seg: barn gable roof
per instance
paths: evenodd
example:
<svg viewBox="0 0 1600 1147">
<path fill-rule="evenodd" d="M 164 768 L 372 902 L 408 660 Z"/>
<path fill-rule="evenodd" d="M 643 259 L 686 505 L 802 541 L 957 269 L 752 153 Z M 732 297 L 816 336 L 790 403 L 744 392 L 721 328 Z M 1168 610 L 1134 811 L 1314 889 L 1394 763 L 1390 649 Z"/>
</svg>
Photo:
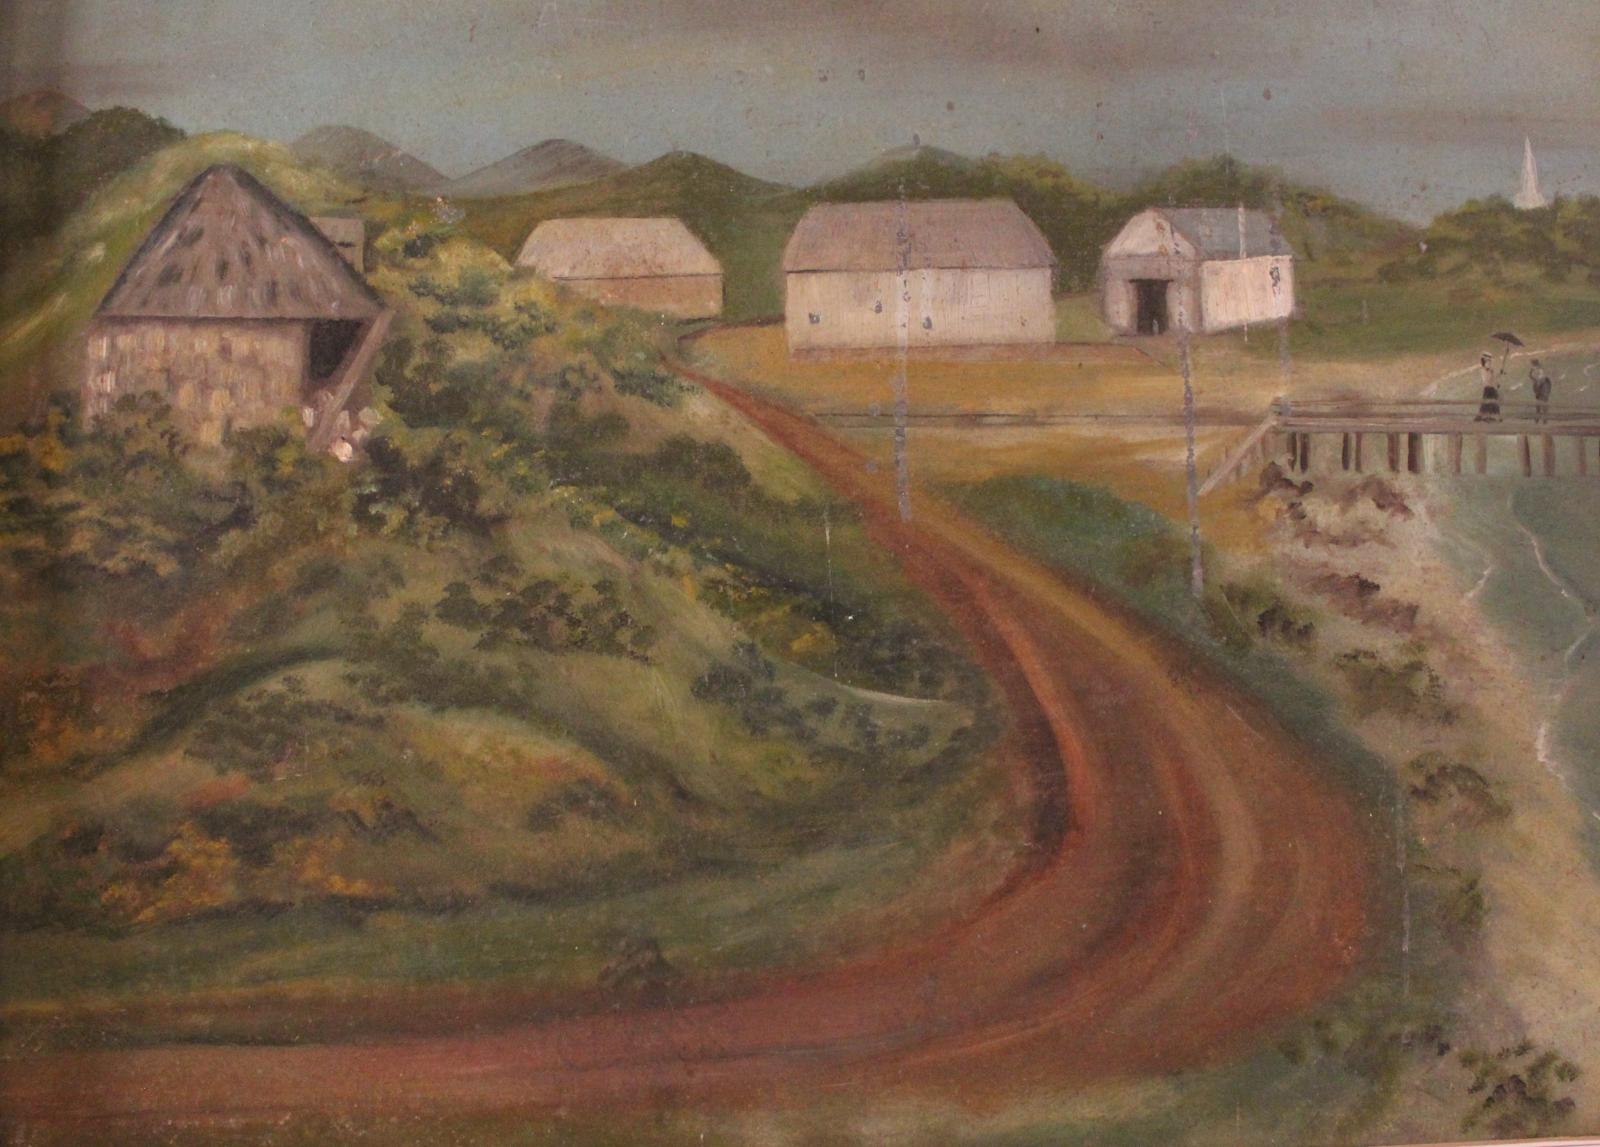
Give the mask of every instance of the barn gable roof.
<svg viewBox="0 0 1600 1147">
<path fill-rule="evenodd" d="M 784 271 L 886 271 L 902 269 L 1049 268 L 1057 263 L 1047 240 L 1030 218 L 1009 199 L 967 200 L 888 201 L 814 206 L 799 222 L 786 245 L 783 261 Z"/>
<path fill-rule="evenodd" d="M 523 244 L 516 261 L 518 266 L 530 267 L 551 279 L 628 279 L 721 274 L 721 266 L 702 242 L 677 218 L 584 217 L 546 220 L 535 227 Z"/>
<path fill-rule="evenodd" d="M 242 168 L 218 164 L 200 173 L 184 188 L 123 269 L 98 309 L 98 315 L 116 317 L 259 319 L 369 319 L 384 309 L 380 299 L 312 224 Z"/>
<path fill-rule="evenodd" d="M 1236 208 L 1151 208 L 1149 212 L 1167 220 L 1172 229 L 1191 243 L 1202 260 L 1240 258 L 1240 211 Z M 1275 221 L 1264 211 L 1251 209 L 1243 212 L 1243 249 L 1246 257 L 1292 255 L 1292 249 L 1277 227 Z"/>
</svg>

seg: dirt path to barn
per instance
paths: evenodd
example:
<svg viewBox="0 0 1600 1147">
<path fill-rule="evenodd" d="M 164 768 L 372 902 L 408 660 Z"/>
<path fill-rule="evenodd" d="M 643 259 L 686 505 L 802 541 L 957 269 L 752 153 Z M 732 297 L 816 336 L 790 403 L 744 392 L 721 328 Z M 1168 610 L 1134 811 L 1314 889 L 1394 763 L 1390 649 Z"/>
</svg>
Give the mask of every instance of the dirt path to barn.
<svg viewBox="0 0 1600 1147">
<path fill-rule="evenodd" d="M 946 610 L 1004 693 L 1012 724 L 996 758 L 1012 772 L 1034 810 L 1033 855 L 975 918 L 871 957 L 800 974 L 755 976 L 706 999 L 517 1023 L 487 1032 L 298 1046 L 184 1046 L 64 1053 L 0 1063 L 0 1108 L 14 1124 L 132 1119 L 141 1121 L 276 1118 L 307 1111 L 638 1108 L 705 1102 L 759 1105 L 812 1102 L 822 1087 L 833 1103 L 902 1092 L 986 1103 L 1027 1091 L 1213 1063 L 1334 991 L 1348 976 L 1370 940 L 1371 847 L 1355 808 L 1258 706 L 1187 662 L 1183 654 L 919 491 L 912 522 L 900 521 L 889 477 L 812 420 L 706 376 L 686 371 L 862 506 L 872 533 Z"/>
</svg>

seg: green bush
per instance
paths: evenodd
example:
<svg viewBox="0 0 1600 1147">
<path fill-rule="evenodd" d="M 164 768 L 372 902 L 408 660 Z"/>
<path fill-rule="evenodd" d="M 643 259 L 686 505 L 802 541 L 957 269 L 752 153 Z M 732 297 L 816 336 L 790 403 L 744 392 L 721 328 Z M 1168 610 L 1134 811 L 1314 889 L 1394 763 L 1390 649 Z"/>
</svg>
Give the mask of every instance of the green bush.
<svg viewBox="0 0 1600 1147">
<path fill-rule="evenodd" d="M 1553 1050 L 1540 1050 L 1533 1042 L 1527 1040 L 1495 1051 L 1467 1050 L 1459 1055 L 1460 1064 L 1473 1074 L 1466 1091 L 1475 1098 L 1461 1124 L 1465 1132 L 1484 1130 L 1497 1139 L 1547 1136 L 1564 1129 L 1576 1111 L 1576 1102 L 1571 1096 L 1559 1094 L 1581 1074 L 1577 1065 Z"/>
<path fill-rule="evenodd" d="M 1411 758 L 1403 769 L 1410 780 L 1408 793 L 1418 805 L 1440 809 L 1471 824 L 1482 824 L 1506 819 L 1511 813 L 1510 806 L 1479 771 L 1438 751 L 1430 751 Z"/>
<path fill-rule="evenodd" d="M 374 730 L 382 728 L 382 720 L 321 699 L 308 698 L 302 683 L 290 675 L 277 686 L 220 702 L 200 721 L 185 750 L 187 754 L 208 763 L 219 772 L 239 771 L 260 782 L 271 781 L 278 772 L 304 762 L 350 761 L 358 758 Z"/>
<path fill-rule="evenodd" d="M 682 396 L 693 392 L 693 387 L 683 382 L 670 372 L 652 367 L 613 368 L 616 390 L 620 394 L 641 398 L 658 406 L 671 408 L 676 405 Z"/>
<path fill-rule="evenodd" d="M 1334 661 L 1352 692 L 1355 707 L 1360 714 L 1388 713 L 1430 722 L 1449 723 L 1456 719 L 1456 710 L 1445 700 L 1443 681 L 1436 671 L 1419 655 L 1404 656 L 1400 659 L 1388 659 L 1369 649 L 1355 649 L 1342 654 Z"/>
</svg>

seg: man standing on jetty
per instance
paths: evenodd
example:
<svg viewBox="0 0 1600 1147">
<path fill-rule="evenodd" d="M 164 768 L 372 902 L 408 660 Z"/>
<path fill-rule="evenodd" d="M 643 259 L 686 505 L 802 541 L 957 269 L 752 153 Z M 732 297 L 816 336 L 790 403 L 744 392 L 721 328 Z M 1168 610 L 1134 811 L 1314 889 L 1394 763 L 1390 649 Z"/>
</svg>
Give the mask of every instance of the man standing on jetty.
<svg viewBox="0 0 1600 1147">
<path fill-rule="evenodd" d="M 1533 359 L 1530 366 L 1529 375 L 1536 406 L 1535 421 L 1542 423 L 1548 421 L 1549 404 L 1553 387 L 1553 382 L 1550 376 L 1544 369 L 1538 359 Z"/>
</svg>

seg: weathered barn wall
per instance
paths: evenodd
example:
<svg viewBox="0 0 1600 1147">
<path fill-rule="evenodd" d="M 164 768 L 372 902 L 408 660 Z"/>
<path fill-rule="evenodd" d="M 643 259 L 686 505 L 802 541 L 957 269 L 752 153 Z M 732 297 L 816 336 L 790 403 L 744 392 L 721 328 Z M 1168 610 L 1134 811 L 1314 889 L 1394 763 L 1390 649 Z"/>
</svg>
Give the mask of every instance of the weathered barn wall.
<svg viewBox="0 0 1600 1147">
<path fill-rule="evenodd" d="M 1222 331 L 1250 323 L 1274 321 L 1291 316 L 1294 302 L 1293 260 L 1285 255 L 1205 262 L 1201 266 L 1201 292 L 1203 329 L 1208 332 Z M 1274 267 L 1277 271 L 1277 279 L 1272 278 Z"/>
<path fill-rule="evenodd" d="M 84 386 L 84 413 L 91 419 L 105 413 L 121 395 L 149 391 L 161 392 L 172 406 L 176 419 L 202 442 L 217 444 L 227 428 L 260 425 L 277 419 L 285 407 L 300 405 L 307 357 L 307 325 L 299 322 L 136 319 L 101 318 L 92 325 L 88 339 L 88 360 Z"/>
<path fill-rule="evenodd" d="M 923 269 L 909 272 L 907 345 L 912 347 L 1054 342 L 1056 328 L 1050 267 L 1020 269 Z M 791 349 L 894 347 L 898 340 L 898 273 L 891 271 L 805 271 L 786 274 L 786 332 Z"/>
<path fill-rule="evenodd" d="M 723 280 L 721 275 L 683 275 L 624 278 L 561 279 L 562 285 L 606 305 L 632 307 L 687 319 L 715 317 L 721 315 L 723 302 Z"/>
</svg>

